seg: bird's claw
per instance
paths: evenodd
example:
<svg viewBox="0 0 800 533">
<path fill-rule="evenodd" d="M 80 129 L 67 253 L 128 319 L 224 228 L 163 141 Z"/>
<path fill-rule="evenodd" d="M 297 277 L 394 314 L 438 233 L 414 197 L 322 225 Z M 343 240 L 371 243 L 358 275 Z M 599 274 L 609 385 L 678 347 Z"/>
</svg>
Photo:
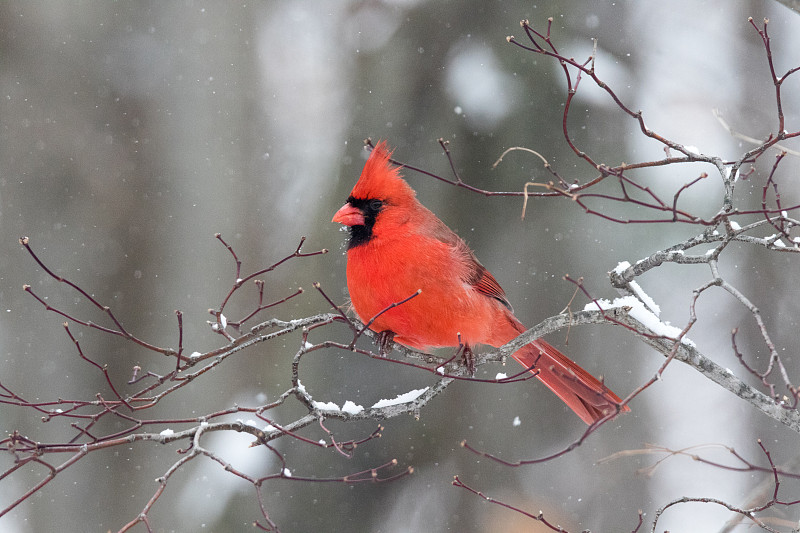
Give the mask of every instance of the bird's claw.
<svg viewBox="0 0 800 533">
<path fill-rule="evenodd" d="M 395 333 L 389 330 L 385 330 L 378 333 L 377 338 L 377 343 L 379 347 L 379 354 L 381 357 L 385 357 L 391 352 L 394 341 Z"/>
<path fill-rule="evenodd" d="M 464 345 L 460 348 L 461 352 L 462 362 L 466 367 L 470 375 L 470 376 L 474 376 L 476 370 L 474 353 L 468 345 Z"/>
</svg>

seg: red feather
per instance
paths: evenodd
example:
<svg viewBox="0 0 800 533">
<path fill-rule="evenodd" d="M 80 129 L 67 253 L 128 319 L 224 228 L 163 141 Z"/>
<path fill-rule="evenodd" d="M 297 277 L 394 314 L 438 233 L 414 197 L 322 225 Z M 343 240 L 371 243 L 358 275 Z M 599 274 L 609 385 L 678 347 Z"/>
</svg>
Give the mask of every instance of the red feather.
<svg viewBox="0 0 800 533">
<path fill-rule="evenodd" d="M 418 296 L 380 315 L 371 325 L 371 330 L 393 332 L 395 342 L 417 349 L 458 346 L 460 341 L 469 348 L 481 344 L 499 347 L 526 330 L 514 316 L 504 291 L 494 277 L 476 258 L 465 242 L 419 202 L 413 190 L 402 178 L 398 168 L 389 163 L 390 153 L 384 143 L 379 143 L 368 159 L 347 203 L 336 214 L 332 220 L 351 227 L 351 242 L 347 255 L 347 282 L 353 309 L 360 319 L 366 322 L 383 310 L 421 290 Z M 533 367 L 532 372 L 588 424 L 620 410 L 629 411 L 627 406 L 620 406 L 621 400 L 602 383 L 545 341 L 538 339 L 516 352 L 513 357 L 525 367 Z"/>
</svg>

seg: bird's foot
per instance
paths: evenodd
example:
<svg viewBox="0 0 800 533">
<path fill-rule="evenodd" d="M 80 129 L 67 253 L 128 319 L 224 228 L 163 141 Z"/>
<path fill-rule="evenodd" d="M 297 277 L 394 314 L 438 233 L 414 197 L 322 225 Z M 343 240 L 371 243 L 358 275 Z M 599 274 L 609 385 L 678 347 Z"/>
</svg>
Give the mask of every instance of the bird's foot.
<svg viewBox="0 0 800 533">
<path fill-rule="evenodd" d="M 389 330 L 385 330 L 377 333 L 377 343 L 379 347 L 379 354 L 381 357 L 385 357 L 391 352 L 394 341 L 395 333 Z"/>
<path fill-rule="evenodd" d="M 462 361 L 471 376 L 475 375 L 476 368 L 475 363 L 475 357 L 474 353 L 469 345 L 464 345 L 458 349 L 462 352 L 461 353 Z"/>
</svg>

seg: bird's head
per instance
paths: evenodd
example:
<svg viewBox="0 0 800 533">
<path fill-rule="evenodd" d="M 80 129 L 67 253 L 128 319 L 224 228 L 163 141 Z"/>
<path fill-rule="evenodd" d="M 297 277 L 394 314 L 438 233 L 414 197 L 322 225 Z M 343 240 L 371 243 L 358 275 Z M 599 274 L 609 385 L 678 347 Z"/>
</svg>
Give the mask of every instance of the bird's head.
<svg viewBox="0 0 800 533">
<path fill-rule="evenodd" d="M 346 202 L 335 214 L 332 221 L 349 227 L 351 235 L 349 249 L 368 242 L 384 228 L 406 222 L 410 217 L 411 210 L 418 204 L 413 190 L 400 175 L 399 169 L 390 162 L 391 151 L 387 148 L 386 143 L 382 141 L 377 144 L 370 155 L 358 180 Z"/>
</svg>

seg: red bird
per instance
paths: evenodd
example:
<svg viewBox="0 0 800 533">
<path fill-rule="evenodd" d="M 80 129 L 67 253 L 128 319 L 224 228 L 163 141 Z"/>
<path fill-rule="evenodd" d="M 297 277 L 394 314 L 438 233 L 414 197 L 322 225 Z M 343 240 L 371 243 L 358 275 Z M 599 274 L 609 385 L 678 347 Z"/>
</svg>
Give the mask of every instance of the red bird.
<svg viewBox="0 0 800 533">
<path fill-rule="evenodd" d="M 402 178 L 398 168 L 389 163 L 390 153 L 382 141 L 373 150 L 345 205 L 336 212 L 332 221 L 349 227 L 350 237 L 347 253 L 347 283 L 352 305 L 360 320 L 366 323 L 381 311 L 421 290 L 420 294 L 378 316 L 369 327 L 386 339 L 420 350 L 463 345 L 467 361 L 471 355 L 471 347 L 480 344 L 500 347 L 527 330 L 515 316 L 503 290 L 493 276 L 476 258 L 465 242 L 417 200 L 415 192 Z M 545 341 L 538 338 L 513 354 L 514 359 L 532 372 L 585 422 L 591 424 L 611 413 L 631 410 L 626 406 L 620 406 L 621 400 L 601 382 Z"/>
</svg>

